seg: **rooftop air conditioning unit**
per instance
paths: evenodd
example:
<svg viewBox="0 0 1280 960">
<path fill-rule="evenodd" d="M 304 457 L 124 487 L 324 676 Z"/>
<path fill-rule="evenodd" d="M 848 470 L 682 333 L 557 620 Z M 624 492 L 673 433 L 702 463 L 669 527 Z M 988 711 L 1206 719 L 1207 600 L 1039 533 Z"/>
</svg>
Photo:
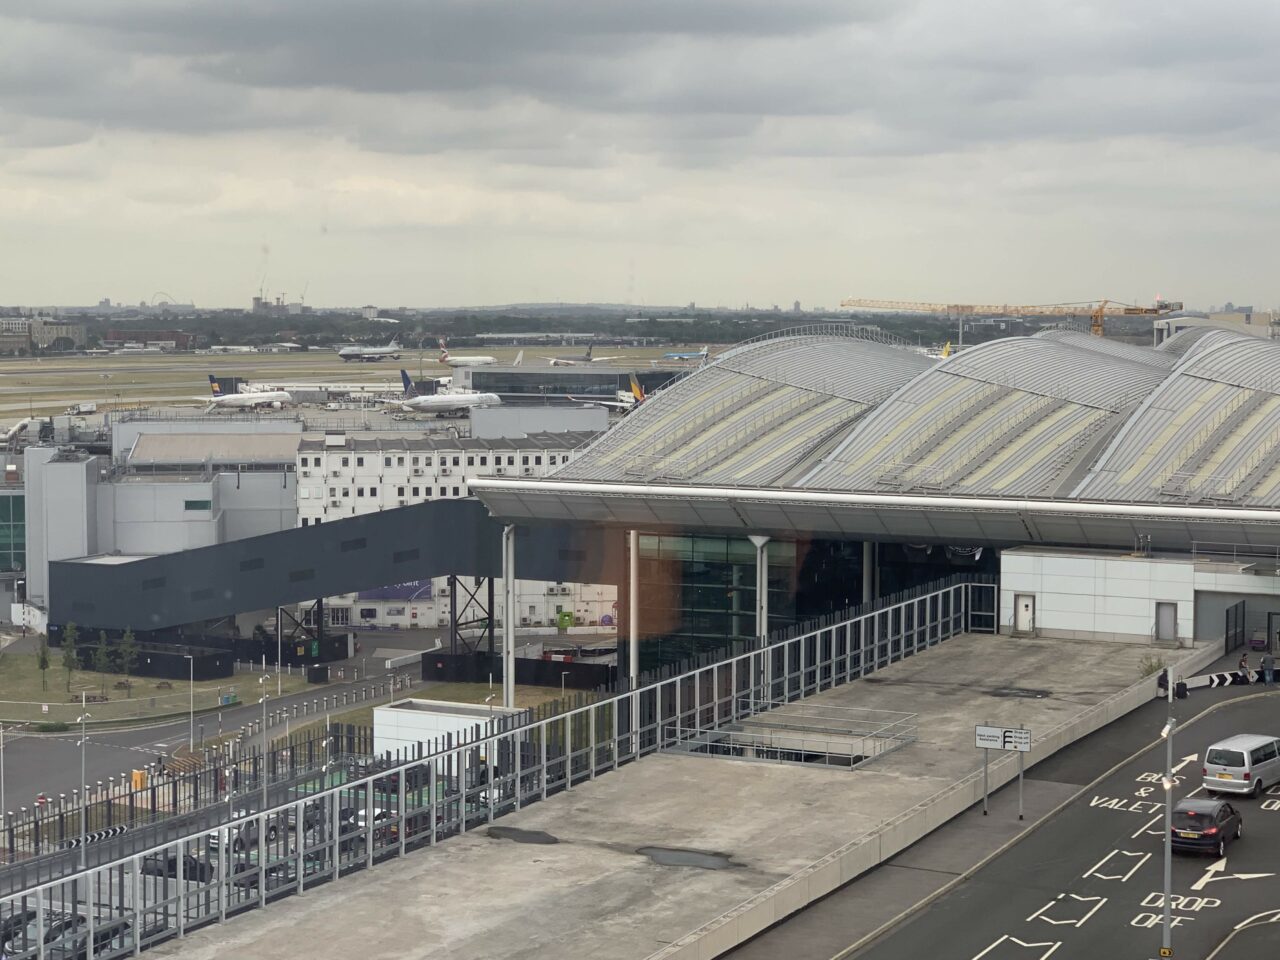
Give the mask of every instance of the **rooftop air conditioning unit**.
<svg viewBox="0 0 1280 960">
<path fill-rule="evenodd" d="M 439 471 L 440 475 L 445 476 L 450 475 L 450 469 L 447 467 L 441 467 Z"/>
<path fill-rule="evenodd" d="M 422 476 L 424 471 L 420 468 L 414 468 L 412 472 L 414 476 Z"/>
<path fill-rule="evenodd" d="M 340 471 L 335 469 L 331 471 L 331 476 L 338 477 L 342 475 Z"/>
<path fill-rule="evenodd" d="M 522 470 L 522 474 L 525 476 L 531 476 L 533 473 L 533 467 L 524 467 Z"/>
<path fill-rule="evenodd" d="M 399 498 L 398 503 L 399 506 L 403 506 L 407 505 L 408 501 L 405 499 L 400 499 Z"/>
<path fill-rule="evenodd" d="M 495 475 L 502 475 L 506 472 L 503 467 L 496 467 L 494 471 Z"/>
<path fill-rule="evenodd" d="M 310 470 L 302 470 L 301 472 L 301 476 L 305 477 L 309 477 L 312 475 L 311 474 Z"/>
<path fill-rule="evenodd" d="M 530 626 L 530 618 L 526 617 L 521 617 L 520 622 L 522 626 Z"/>
<path fill-rule="evenodd" d="M 330 506 L 337 507 L 342 505 L 342 501 L 335 499 L 330 501 Z"/>
</svg>

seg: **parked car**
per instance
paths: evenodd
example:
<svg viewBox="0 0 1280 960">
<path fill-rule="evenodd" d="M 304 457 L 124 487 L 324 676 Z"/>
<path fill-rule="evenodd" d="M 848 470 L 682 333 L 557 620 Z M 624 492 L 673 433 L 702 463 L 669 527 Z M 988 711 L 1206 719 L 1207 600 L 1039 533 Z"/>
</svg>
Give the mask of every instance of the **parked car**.
<svg viewBox="0 0 1280 960">
<path fill-rule="evenodd" d="M 1234 736 L 1214 744 L 1206 751 L 1203 772 L 1203 787 L 1209 795 L 1223 793 L 1261 795 L 1265 785 L 1280 783 L 1280 739 L 1267 735 L 1244 734 Z"/>
<path fill-rule="evenodd" d="M 1225 855 L 1227 844 L 1242 836 L 1242 821 L 1239 811 L 1230 803 L 1221 799 L 1204 799 L 1196 798 L 1179 801 L 1172 812 L 1171 845 L 1175 851 L 1210 853 L 1220 857 Z"/>
<path fill-rule="evenodd" d="M 47 944 L 59 939 L 85 923 L 84 916 L 58 911 L 45 911 L 43 934 L 38 920 L 33 911 L 25 926 L 14 928 L 13 933 L 0 948 L 0 953 L 9 958 L 34 948 L 42 941 Z"/>
<path fill-rule="evenodd" d="M 267 892 L 283 887 L 290 886 L 296 882 L 296 870 L 292 861 L 268 865 L 262 872 L 265 876 Z M 259 882 L 259 864 L 245 861 L 237 864 L 231 872 L 231 881 L 233 885 L 246 889 L 256 889 Z"/>
<path fill-rule="evenodd" d="M 0 947 L 8 944 L 24 928 L 37 917 L 35 909 L 21 910 L 16 908 L 12 913 L 0 920 Z"/>
<path fill-rule="evenodd" d="M 240 852 L 258 845 L 259 821 L 256 817 L 244 822 L 236 829 L 232 845 L 233 851 Z M 211 852 L 217 852 L 221 845 L 222 830 L 214 830 L 207 835 L 206 843 Z M 274 820 L 267 825 L 267 842 L 274 842 L 279 834 L 279 829 Z M 247 815 L 249 811 L 241 810 L 236 812 L 238 817 Z"/>
<path fill-rule="evenodd" d="M 100 920 L 95 923 L 93 931 L 94 957 L 131 951 L 134 945 L 134 930 L 132 921 L 117 918 L 117 920 Z M 87 960 L 88 930 L 73 938 L 51 945 L 46 950 L 46 960 Z M 167 923 L 161 922 L 143 931 L 143 944 L 167 930 Z"/>
<path fill-rule="evenodd" d="M 176 853 L 172 851 L 164 851 L 148 855 L 143 858 L 141 870 L 144 875 L 172 878 L 176 878 L 178 874 Z M 203 883 L 211 882 L 215 875 L 213 865 L 208 861 L 186 853 L 183 858 L 183 876 L 185 880 Z"/>
</svg>

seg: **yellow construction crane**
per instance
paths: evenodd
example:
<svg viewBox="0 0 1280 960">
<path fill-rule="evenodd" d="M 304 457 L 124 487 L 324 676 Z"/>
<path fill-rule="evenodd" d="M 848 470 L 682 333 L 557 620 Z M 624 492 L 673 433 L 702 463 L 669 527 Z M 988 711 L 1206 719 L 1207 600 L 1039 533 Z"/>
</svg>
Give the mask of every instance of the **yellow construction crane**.
<svg viewBox="0 0 1280 960">
<path fill-rule="evenodd" d="M 839 305 L 846 309 L 871 309 L 888 311 L 934 313 L 957 319 L 980 316 L 1040 317 L 1090 317 L 1090 333 L 1102 337 L 1105 316 L 1156 316 L 1182 309 L 1182 302 L 1161 301 L 1151 306 L 1138 306 L 1115 303 L 1109 300 L 1031 305 L 987 304 L 949 304 L 925 302 L 845 298 Z"/>
</svg>

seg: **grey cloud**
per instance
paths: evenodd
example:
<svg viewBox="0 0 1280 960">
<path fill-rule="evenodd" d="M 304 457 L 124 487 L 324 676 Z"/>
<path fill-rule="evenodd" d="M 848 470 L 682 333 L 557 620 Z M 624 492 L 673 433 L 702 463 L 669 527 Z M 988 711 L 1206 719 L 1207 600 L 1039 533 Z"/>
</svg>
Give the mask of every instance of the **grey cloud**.
<svg viewBox="0 0 1280 960">
<path fill-rule="evenodd" d="M 1201 0 L 1041 4 L 939 0 L 648 0 L 435 0 L 294 0 L 171 3 L 158 0 L 29 0 L 0 23 L 26 32 L 29 68 L 0 68 L 0 90 L 11 112 L 94 127 L 186 132 L 295 127 L 339 135 L 376 151 L 409 153 L 471 150 L 539 166 L 608 164 L 611 151 L 655 154 L 676 165 L 728 164 L 741 154 L 869 156 L 936 152 L 1044 138 L 1064 141 L 1144 134 L 1188 140 L 1244 132 L 1268 143 L 1274 139 L 1280 86 L 1266 40 L 1280 28 L 1280 8 L 1266 0 L 1244 0 L 1227 8 Z M 808 118 L 820 118 L 826 130 L 787 135 Z"/>
</svg>

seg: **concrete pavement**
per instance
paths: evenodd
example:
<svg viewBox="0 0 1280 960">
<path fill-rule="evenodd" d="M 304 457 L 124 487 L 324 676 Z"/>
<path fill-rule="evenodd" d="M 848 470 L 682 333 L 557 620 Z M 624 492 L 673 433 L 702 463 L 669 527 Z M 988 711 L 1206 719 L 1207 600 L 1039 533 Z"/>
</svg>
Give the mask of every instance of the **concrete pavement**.
<svg viewBox="0 0 1280 960">
<path fill-rule="evenodd" d="M 922 830 L 932 802 L 977 770 L 981 755 L 974 747 L 974 723 L 1024 722 L 1034 730 L 1068 732 L 1104 701 L 1134 685 L 1144 648 L 1073 641 L 973 636 L 954 639 L 864 679 L 810 698 L 810 702 L 919 712 L 922 741 L 855 771 L 663 754 L 649 757 L 501 819 L 492 829 L 477 831 L 238 921 L 190 935 L 183 943 L 158 947 L 161 956 L 181 950 L 184 960 L 211 960 L 231 950 L 246 960 L 271 958 L 296 944 L 296 931 L 305 928 L 316 960 L 361 953 L 462 958 L 644 958 L 658 953 L 713 956 L 711 942 L 723 944 L 736 929 L 718 921 L 749 903 L 768 903 L 778 916 L 798 907 L 814 885 L 789 881 L 853 843 L 873 857 L 908 834 L 903 811 L 923 811 Z M 1064 788 L 1045 787 L 1032 799 L 1038 810 L 1051 805 Z M 351 916 L 379 917 L 377 924 L 351 924 Z M 688 931 L 710 929 L 705 941 Z"/>
</svg>

